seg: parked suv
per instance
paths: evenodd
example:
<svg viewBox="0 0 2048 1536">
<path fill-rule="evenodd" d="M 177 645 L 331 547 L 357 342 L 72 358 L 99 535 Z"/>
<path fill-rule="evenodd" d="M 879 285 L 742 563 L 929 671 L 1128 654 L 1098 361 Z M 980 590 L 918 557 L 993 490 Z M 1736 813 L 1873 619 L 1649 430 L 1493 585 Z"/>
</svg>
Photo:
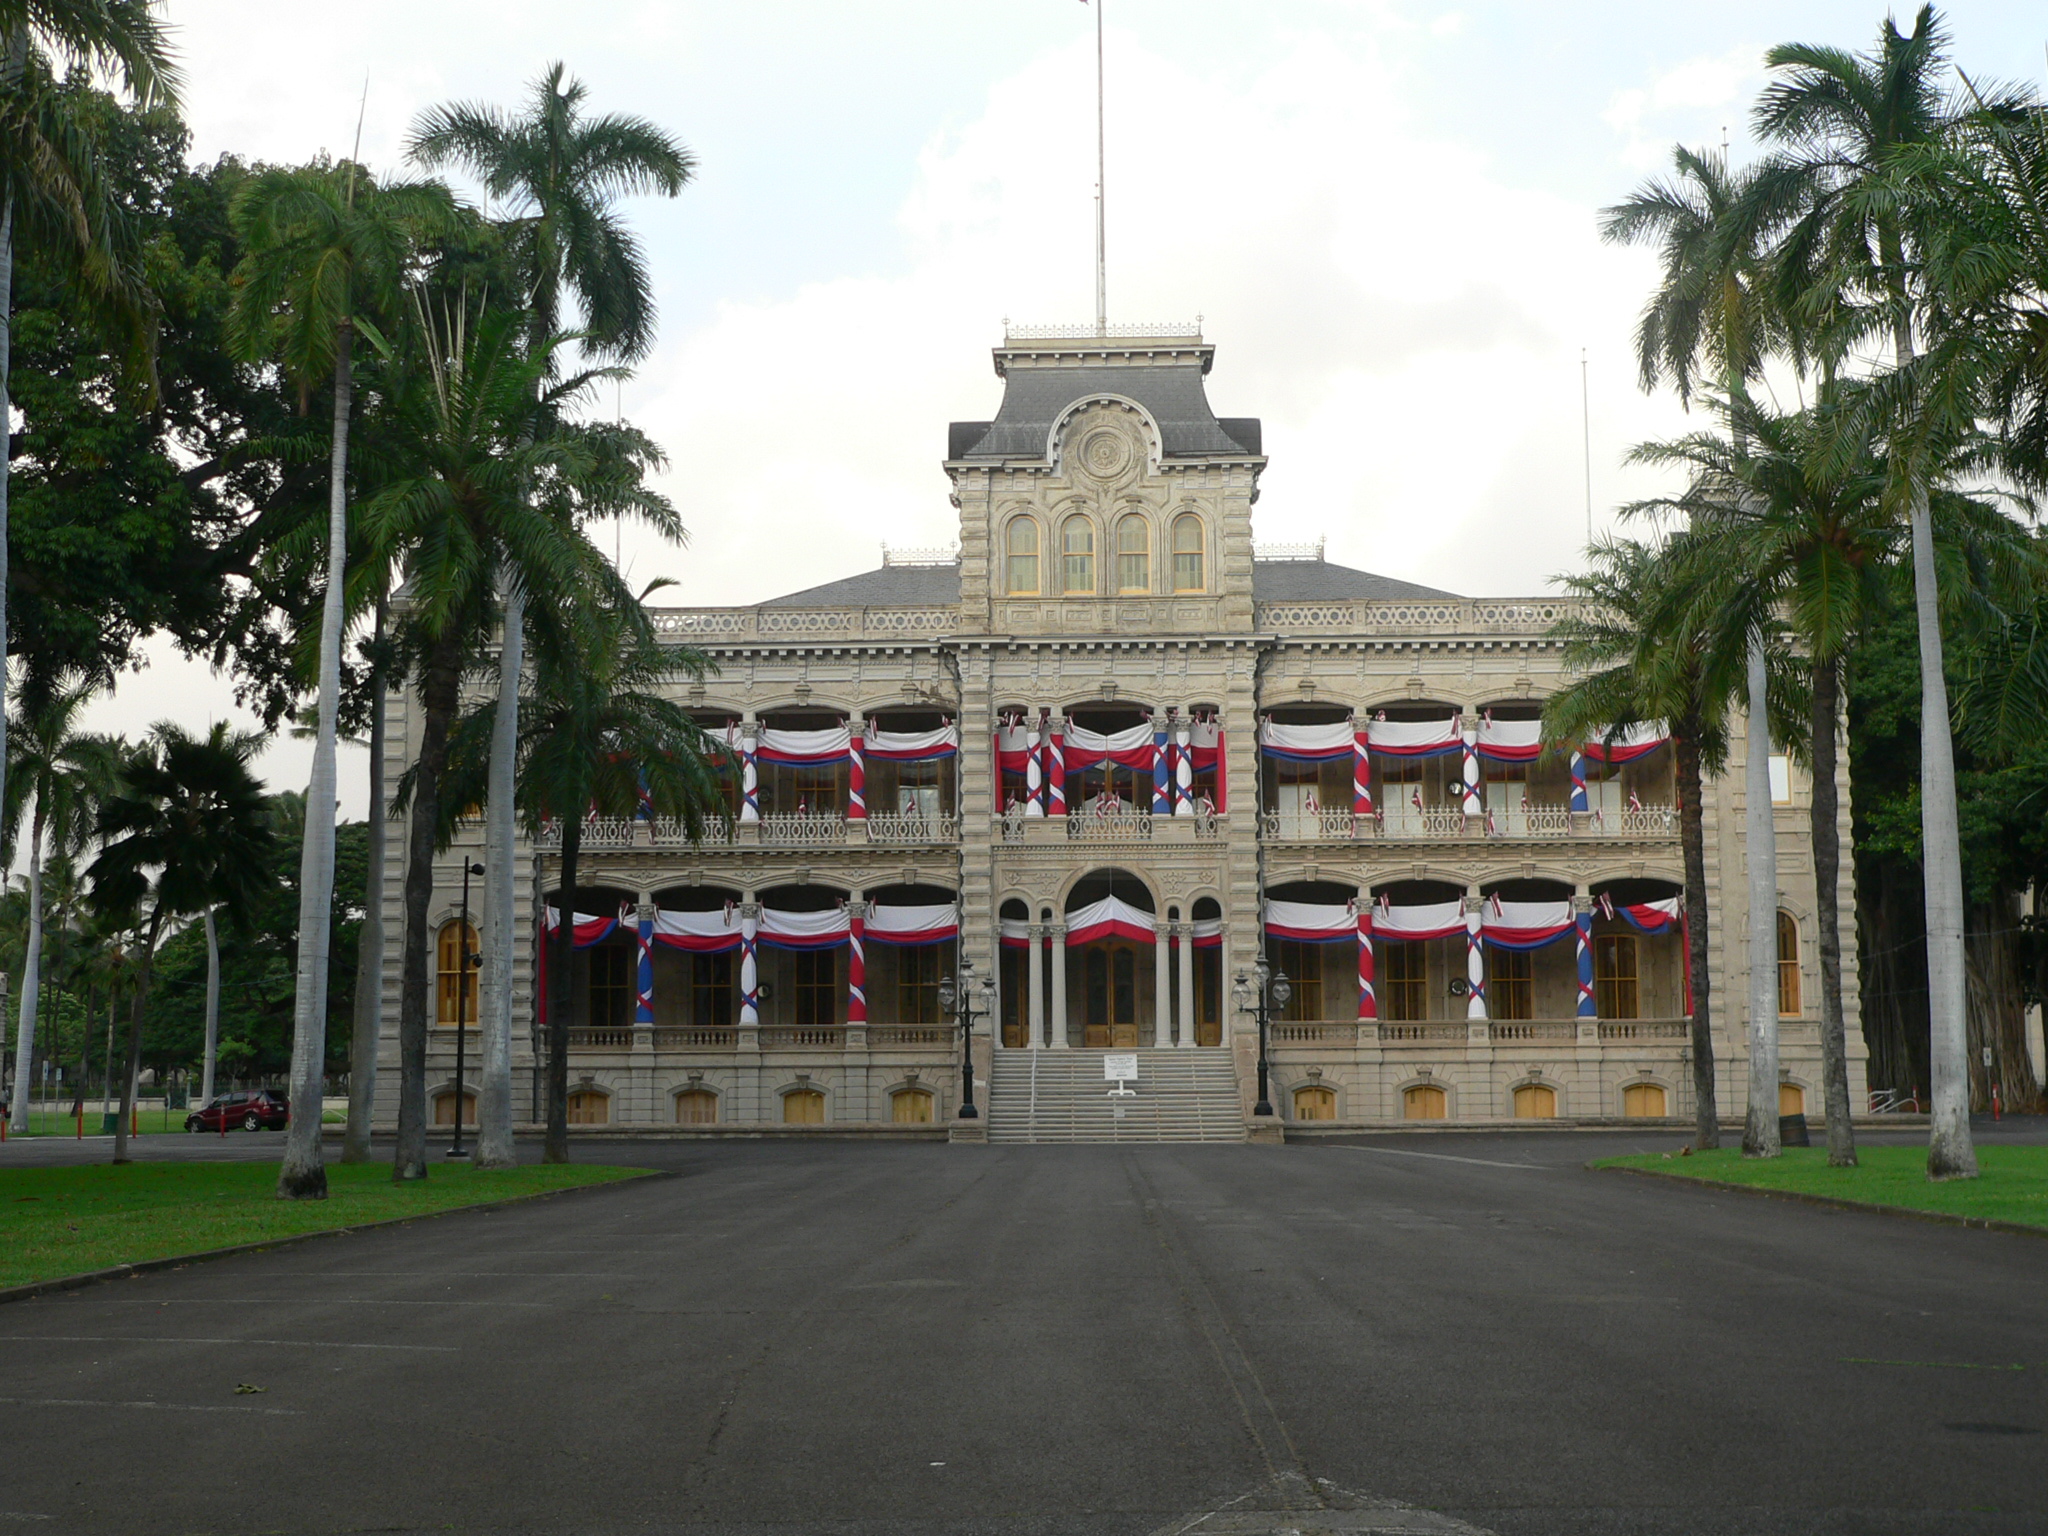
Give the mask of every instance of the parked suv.
<svg viewBox="0 0 2048 1536">
<path fill-rule="evenodd" d="M 185 1128 L 192 1132 L 216 1132 L 237 1127 L 248 1131 L 284 1129 L 289 1119 L 288 1102 L 284 1094 L 272 1090 L 221 1095 L 186 1117 Z"/>
</svg>

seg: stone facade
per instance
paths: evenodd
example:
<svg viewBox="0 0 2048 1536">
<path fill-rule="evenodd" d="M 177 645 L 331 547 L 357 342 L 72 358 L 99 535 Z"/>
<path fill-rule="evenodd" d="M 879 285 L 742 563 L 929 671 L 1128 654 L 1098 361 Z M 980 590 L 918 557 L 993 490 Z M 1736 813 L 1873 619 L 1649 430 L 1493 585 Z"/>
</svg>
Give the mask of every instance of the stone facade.
<svg viewBox="0 0 2048 1536">
<path fill-rule="evenodd" d="M 954 423 L 945 470 L 960 518 L 958 556 L 885 558 L 884 569 L 754 607 L 662 612 L 661 631 L 710 654 L 718 675 L 685 693 L 698 718 L 749 752 L 765 730 L 958 728 L 958 757 L 907 774 L 869 765 L 864 816 L 849 801 L 848 768 L 759 770 L 758 818 L 735 789 L 734 821 L 697 846 L 662 822 L 592 823 L 583 839 L 581 911 L 627 921 L 578 961 L 579 1018 L 570 1073 L 579 1122 L 840 1128 L 945 1122 L 958 1110 L 960 1033 L 936 1006 L 936 976 L 959 966 L 1000 982 L 990 1018 L 977 1021 L 977 1077 L 1005 1050 L 1228 1046 L 1248 1112 L 1255 1092 L 1256 1022 L 1232 1000 L 1235 979 L 1259 960 L 1293 972 L 1294 995 L 1271 1026 L 1272 1101 L 1283 1120 L 1338 1126 L 1416 1119 L 1690 1117 L 1693 1107 L 1680 936 L 1631 930 L 1614 909 L 1677 894 L 1682 873 L 1667 746 L 1595 783 L 1577 813 L 1562 760 L 1488 770 L 1469 815 L 1457 758 L 1371 762 L 1372 816 L 1354 815 L 1350 764 L 1306 768 L 1261 756 L 1259 722 L 1532 720 L 1561 676 L 1555 599 L 1466 599 L 1331 565 L 1316 551 L 1254 551 L 1252 515 L 1264 462 L 1257 421 L 1216 419 L 1204 396 L 1213 351 L 1194 333 L 1107 337 L 1012 333 L 994 355 L 1005 398 L 993 421 Z M 1463 938 L 1376 948 L 1377 1018 L 1361 1018 L 1355 945 L 1290 946 L 1262 939 L 1262 897 L 1330 903 L 1569 899 L 1592 917 L 1600 1017 L 1583 1017 L 1573 942 L 1515 957 L 1487 948 L 1483 1007 L 1462 991 L 1469 961 Z M 749 1019 L 727 962 L 657 953 L 651 1011 L 637 1006 L 634 921 L 672 910 L 802 911 L 958 900 L 960 939 L 921 954 L 867 945 L 866 1021 L 848 1018 L 849 952 L 760 953 L 763 996 Z M 1804 780 L 1785 765 L 1778 814 L 1785 1103 L 1819 1111 L 1818 980 Z M 1743 779 L 1739 756 L 1706 805 L 1719 1103 L 1733 1117 L 1745 1107 Z M 1150 728 L 1178 746 L 1194 721 L 1214 722 L 1219 762 L 1162 802 L 1149 775 L 1066 755 L 1064 807 L 1046 805 L 1048 785 L 999 772 L 996 733 L 1010 721 L 1049 737 Z M 538 902 L 553 899 L 553 849 L 521 846 L 515 1018 L 532 1021 Z M 1148 918 L 1153 939 L 1064 943 L 1069 915 L 1110 894 Z M 445 854 L 432 921 L 437 935 L 455 916 L 461 858 L 481 852 L 480 826 Z M 1852 927 L 1845 935 L 1852 1096 L 1864 1092 Z M 453 1090 L 453 1028 L 433 1029 L 429 1078 L 438 1096 Z M 399 947 L 393 938 L 385 977 L 386 1081 L 395 1055 Z M 404 841 L 394 825 L 388 846 L 387 931 L 397 935 Z M 530 1102 L 534 1032 L 514 1041 L 518 1103 Z M 392 780 L 408 759 L 409 707 L 393 700 Z M 1840 899 L 1853 910 L 1846 850 Z"/>
</svg>

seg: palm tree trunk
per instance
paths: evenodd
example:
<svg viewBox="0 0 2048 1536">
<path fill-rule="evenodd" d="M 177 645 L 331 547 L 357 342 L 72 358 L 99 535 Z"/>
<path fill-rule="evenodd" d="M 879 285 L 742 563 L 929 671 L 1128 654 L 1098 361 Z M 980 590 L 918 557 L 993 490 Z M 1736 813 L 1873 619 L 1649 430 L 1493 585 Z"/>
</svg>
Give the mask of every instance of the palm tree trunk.
<svg viewBox="0 0 2048 1536">
<path fill-rule="evenodd" d="M 28 1132 L 30 1109 L 28 1087 L 32 1082 L 36 1028 L 38 1020 L 43 926 L 42 899 L 42 855 L 45 828 L 42 797 L 38 794 L 32 829 L 29 868 L 29 917 L 19 1004 L 14 1093 L 11 1115 L 13 1133 L 19 1135 Z"/>
<path fill-rule="evenodd" d="M 382 996 L 385 940 L 383 916 L 385 853 L 389 830 L 384 793 L 384 761 L 386 746 L 386 679 L 381 665 L 388 602 L 381 593 L 377 599 L 373 636 L 369 746 L 368 843 L 365 913 L 358 935 L 358 963 L 350 1056 L 350 1099 L 341 1162 L 369 1162 L 382 1020 Z"/>
<path fill-rule="evenodd" d="M 320 1144 L 326 1047 L 327 999 L 331 957 L 336 797 L 336 741 L 340 686 L 340 654 L 343 641 L 347 545 L 346 485 L 352 361 L 346 320 L 338 334 L 330 453 L 329 544 L 318 663 L 317 735 L 307 799 L 301 866 L 298 958 L 290 1093 L 292 1108 L 279 1175 L 279 1198 L 326 1199 L 327 1184 Z"/>
<path fill-rule="evenodd" d="M 0 659 L 8 654 L 9 529 L 8 524 L 11 441 L 11 400 L 10 391 L 14 205 L 11 189 L 0 198 Z M 6 37 L 4 45 L 5 69 L 0 71 L 0 82 L 12 88 L 20 81 L 26 59 L 27 33 L 24 29 Z M 7 668 L 0 664 L 0 804 L 5 801 L 9 676 Z"/>
<path fill-rule="evenodd" d="M 426 1051 L 430 994 L 428 918 L 434 883 L 433 863 L 440 820 L 441 781 L 446 769 L 448 733 L 458 704 L 461 637 L 453 635 L 436 642 L 421 683 L 422 727 L 412 795 L 403 893 L 405 926 L 402 954 L 398 1035 L 400 1079 L 393 1181 L 423 1180 L 426 1176 Z"/>
<path fill-rule="evenodd" d="M 1922 696 L 1921 723 L 1921 792 L 1929 1018 L 1930 1100 L 1929 1178 L 1971 1178 L 1978 1173 L 1969 1121 L 1966 996 L 1967 978 L 1957 799 L 1928 486 L 1914 483 L 1909 513 Z M 1896 253 L 1896 235 L 1891 235 L 1884 250 L 1895 311 L 1893 334 L 1896 367 L 1904 371 L 1915 359 L 1902 259 Z"/>
<path fill-rule="evenodd" d="M 1857 1161 L 1848 1081 L 1841 956 L 1839 896 L 1839 801 L 1836 782 L 1840 720 L 1840 659 L 1829 657 L 1816 662 L 1813 670 L 1811 840 L 1816 875 L 1818 947 L 1821 977 L 1820 1035 L 1828 1160 L 1830 1166 L 1855 1166 Z"/>
<path fill-rule="evenodd" d="M 489 763 L 486 808 L 486 883 L 481 1045 L 482 1057 L 476 1166 L 507 1169 L 517 1164 L 512 1135 L 511 1055 L 515 884 L 515 778 L 518 736 L 519 693 L 523 663 L 523 592 L 506 574 L 498 698 Z"/>
<path fill-rule="evenodd" d="M 562 815 L 561 850 L 558 908 L 560 913 L 549 985 L 547 1122 L 543 1161 L 562 1164 L 569 1160 L 567 1128 L 567 1080 L 572 998 L 576 884 L 580 846 L 580 816 L 573 812 Z"/>
<path fill-rule="evenodd" d="M 212 1101 L 214 1091 L 218 1052 L 218 1034 L 220 987 L 220 960 L 215 907 L 208 907 L 203 918 L 207 949 L 207 976 L 205 998 L 205 1020 L 202 1074 L 201 1106 Z"/>
<path fill-rule="evenodd" d="M 1768 662 L 1761 640 L 1752 642 L 1747 659 L 1747 739 L 1745 773 L 1745 840 L 1748 869 L 1749 1068 L 1743 1152 L 1747 1157 L 1773 1157 L 1780 1154 L 1778 1115 L 1778 1030 L 1776 830 L 1770 774 L 1771 743 L 1767 703 Z"/>
<path fill-rule="evenodd" d="M 1691 1034 L 1697 1149 L 1708 1150 L 1720 1147 L 1720 1134 L 1711 1015 L 1710 910 L 1706 894 L 1703 784 L 1699 749 L 1700 725 L 1696 718 L 1675 723 L 1678 787 L 1682 800 L 1680 826 L 1685 885 L 1687 963 L 1691 980 Z"/>
<path fill-rule="evenodd" d="M 115 1131 L 114 1164 L 128 1163 L 129 1128 L 133 1120 L 142 1046 L 143 1021 L 153 970 L 154 955 L 164 914 L 160 898 L 153 906 L 144 948 L 134 983 L 126 1061 Z"/>
</svg>

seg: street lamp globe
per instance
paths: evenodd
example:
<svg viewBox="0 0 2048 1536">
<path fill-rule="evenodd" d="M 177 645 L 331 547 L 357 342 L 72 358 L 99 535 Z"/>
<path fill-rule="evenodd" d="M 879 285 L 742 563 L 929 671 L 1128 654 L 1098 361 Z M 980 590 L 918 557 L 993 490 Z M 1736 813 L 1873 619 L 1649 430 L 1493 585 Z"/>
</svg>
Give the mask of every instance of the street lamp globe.
<svg viewBox="0 0 2048 1536">
<path fill-rule="evenodd" d="M 1235 974 L 1232 991 L 1232 999 L 1237 1011 L 1246 1012 L 1251 1010 L 1253 997 L 1248 973 L 1241 969 Z"/>
<path fill-rule="evenodd" d="M 1271 983 L 1270 993 L 1274 1007 L 1284 1009 L 1289 1001 L 1292 991 L 1291 981 L 1282 970 L 1276 974 Z"/>
<path fill-rule="evenodd" d="M 955 981 L 949 973 L 940 979 L 937 989 L 938 1000 L 942 1010 L 948 1017 L 954 1016 L 958 997 Z"/>
</svg>

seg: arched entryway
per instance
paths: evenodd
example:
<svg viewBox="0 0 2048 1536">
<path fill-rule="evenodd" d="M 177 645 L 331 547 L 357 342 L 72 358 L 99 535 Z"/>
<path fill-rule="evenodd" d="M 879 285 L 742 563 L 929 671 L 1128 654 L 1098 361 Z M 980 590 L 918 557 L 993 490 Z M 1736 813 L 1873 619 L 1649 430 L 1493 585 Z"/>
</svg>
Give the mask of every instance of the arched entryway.
<svg viewBox="0 0 2048 1536">
<path fill-rule="evenodd" d="M 1070 1043 L 1090 1049 L 1135 1049 L 1156 1041 L 1163 951 L 1155 936 L 1155 906 L 1149 887 L 1135 875 L 1120 869 L 1093 871 L 1074 886 L 1066 899 L 1066 973 Z"/>
</svg>

